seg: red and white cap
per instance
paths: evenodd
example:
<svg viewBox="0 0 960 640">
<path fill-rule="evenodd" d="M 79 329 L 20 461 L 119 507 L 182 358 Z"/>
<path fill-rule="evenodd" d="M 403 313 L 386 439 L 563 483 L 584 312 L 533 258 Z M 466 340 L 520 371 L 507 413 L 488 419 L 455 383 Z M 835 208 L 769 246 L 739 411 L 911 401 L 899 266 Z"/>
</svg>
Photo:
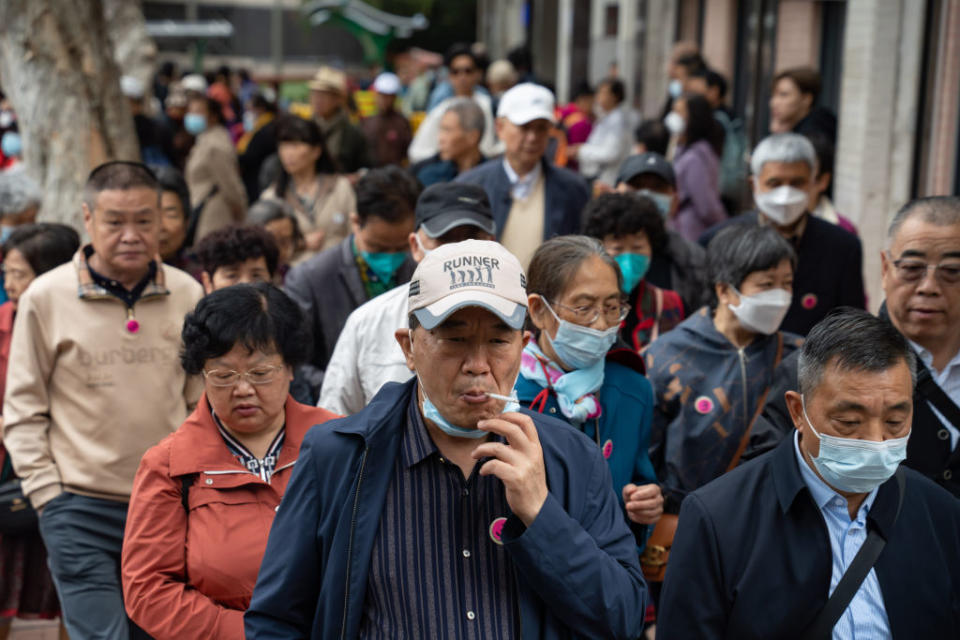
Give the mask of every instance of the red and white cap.
<svg viewBox="0 0 960 640">
<path fill-rule="evenodd" d="M 522 329 L 525 320 L 527 305 L 526 278 L 522 267 L 516 257 L 500 244 L 492 241 L 468 240 L 461 242 L 442 245 L 426 255 L 415 270 L 409 286 L 409 309 L 424 328 L 429 330 L 436 327 L 457 310 L 468 307 L 481 307 L 495 314 L 513 329 Z"/>
</svg>

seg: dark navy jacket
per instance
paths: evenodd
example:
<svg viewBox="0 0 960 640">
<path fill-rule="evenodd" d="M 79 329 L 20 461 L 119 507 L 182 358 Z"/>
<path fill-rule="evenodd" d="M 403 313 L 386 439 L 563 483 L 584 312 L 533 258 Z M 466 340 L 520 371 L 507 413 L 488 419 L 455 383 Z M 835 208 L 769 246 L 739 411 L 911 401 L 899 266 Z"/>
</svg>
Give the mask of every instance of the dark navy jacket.
<svg viewBox="0 0 960 640">
<path fill-rule="evenodd" d="M 794 450 L 794 438 L 789 437 L 773 450 L 693 492 L 683 502 L 658 610 L 657 640 L 730 638 L 740 640 L 800 637 L 827 601 L 832 569 L 832 558 L 826 523 L 803 481 Z M 899 517 L 893 522 L 900 492 L 895 477 L 882 484 L 868 516 L 868 528 L 876 530 L 888 541 L 875 566 L 893 639 L 960 639 L 960 504 L 947 492 L 917 472 L 906 468 L 905 496 Z"/>
<path fill-rule="evenodd" d="M 247 639 L 356 638 L 361 622 L 370 558 L 384 501 L 398 454 L 406 410 L 415 382 L 386 384 L 361 413 L 314 427 L 303 440 L 299 458 L 275 520 L 245 623 Z M 501 533 L 515 570 L 522 637 L 526 639 L 607 638 L 638 638 L 642 631 L 647 591 L 638 562 L 635 543 L 613 491 L 609 470 L 597 447 L 582 434 L 565 423 L 531 412 L 525 412 L 535 420 L 543 451 L 549 495 L 539 515 L 528 529 L 512 514 Z"/>
<path fill-rule="evenodd" d="M 832 310 L 840 306 L 848 306 L 865 309 L 865 297 L 862 273 L 862 247 L 859 239 L 851 233 L 831 223 L 808 214 L 805 231 L 794 247 L 797 254 L 797 267 L 794 275 L 792 304 L 780 327 L 781 331 L 791 332 L 803 336 Z M 758 216 L 757 211 L 751 211 L 726 220 L 706 231 L 698 242 L 705 248 L 718 231 L 730 225 L 739 224 L 757 225 Z"/>
<path fill-rule="evenodd" d="M 583 178 L 567 169 L 555 167 L 544 159 L 541 163 L 545 185 L 544 241 L 559 235 L 577 234 L 581 232 L 582 220 L 582 211 L 590 196 L 589 188 Z M 457 177 L 456 181 L 479 185 L 486 191 L 489 198 L 499 240 L 512 206 L 511 184 L 503 166 L 504 158 L 497 157 Z"/>
</svg>

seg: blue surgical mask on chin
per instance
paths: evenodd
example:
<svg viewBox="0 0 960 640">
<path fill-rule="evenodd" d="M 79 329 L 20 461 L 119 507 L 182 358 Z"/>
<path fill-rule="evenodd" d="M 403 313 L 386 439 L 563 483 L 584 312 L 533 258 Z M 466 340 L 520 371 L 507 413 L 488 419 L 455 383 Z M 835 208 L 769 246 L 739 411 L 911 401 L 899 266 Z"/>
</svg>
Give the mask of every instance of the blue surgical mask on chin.
<svg viewBox="0 0 960 640">
<path fill-rule="evenodd" d="M 839 490 L 851 493 L 868 493 L 892 477 L 900 464 L 906 457 L 909 433 L 904 437 L 885 440 L 881 442 L 839 437 L 817 433 L 808 417 L 805 407 L 805 397 L 801 396 L 804 417 L 814 436 L 818 438 L 820 444 L 819 455 L 811 458 L 818 472 L 826 483 Z"/>
<path fill-rule="evenodd" d="M 423 397 L 423 415 L 425 419 L 429 420 L 445 433 L 453 437 L 479 439 L 487 436 L 489 432 L 477 428 L 469 429 L 457 426 L 448 421 L 439 411 L 426 394 L 422 381 L 417 373 L 418 386 Z M 511 400 L 506 403 L 500 414 L 518 411 L 520 407 L 513 390 L 516 386 L 516 380 L 511 390 Z M 411 343 L 412 341 L 412 331 L 410 331 Z"/>
<path fill-rule="evenodd" d="M 614 326 L 602 331 L 578 325 L 562 319 L 557 315 L 547 301 L 543 299 L 544 304 L 559 324 L 555 338 L 551 337 L 548 331 L 544 330 L 547 339 L 556 354 L 565 365 L 574 369 L 587 369 L 603 359 L 616 341 L 620 326 Z"/>
</svg>

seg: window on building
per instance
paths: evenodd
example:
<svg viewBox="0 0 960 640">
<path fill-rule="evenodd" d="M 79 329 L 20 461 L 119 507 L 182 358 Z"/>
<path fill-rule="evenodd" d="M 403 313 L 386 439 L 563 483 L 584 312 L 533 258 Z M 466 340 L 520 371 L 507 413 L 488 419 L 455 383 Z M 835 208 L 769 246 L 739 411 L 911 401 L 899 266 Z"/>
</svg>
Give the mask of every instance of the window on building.
<svg viewBox="0 0 960 640">
<path fill-rule="evenodd" d="M 608 4 L 605 8 L 605 23 L 604 34 L 608 37 L 615 37 L 618 35 L 619 13 L 619 4 Z"/>
</svg>

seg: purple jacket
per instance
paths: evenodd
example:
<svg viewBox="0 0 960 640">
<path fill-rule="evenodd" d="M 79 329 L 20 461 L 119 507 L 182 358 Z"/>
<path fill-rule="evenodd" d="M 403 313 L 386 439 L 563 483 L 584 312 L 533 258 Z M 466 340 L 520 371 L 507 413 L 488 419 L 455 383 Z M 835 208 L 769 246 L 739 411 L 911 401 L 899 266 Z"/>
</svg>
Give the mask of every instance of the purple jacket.
<svg viewBox="0 0 960 640">
<path fill-rule="evenodd" d="M 669 227 L 676 231 L 685 239 L 695 242 L 705 230 L 726 219 L 727 215 L 720 199 L 719 188 L 719 160 L 709 143 L 705 140 L 701 140 L 688 147 L 679 147 L 674 162 L 679 203 L 676 215 L 669 223 Z"/>
</svg>

